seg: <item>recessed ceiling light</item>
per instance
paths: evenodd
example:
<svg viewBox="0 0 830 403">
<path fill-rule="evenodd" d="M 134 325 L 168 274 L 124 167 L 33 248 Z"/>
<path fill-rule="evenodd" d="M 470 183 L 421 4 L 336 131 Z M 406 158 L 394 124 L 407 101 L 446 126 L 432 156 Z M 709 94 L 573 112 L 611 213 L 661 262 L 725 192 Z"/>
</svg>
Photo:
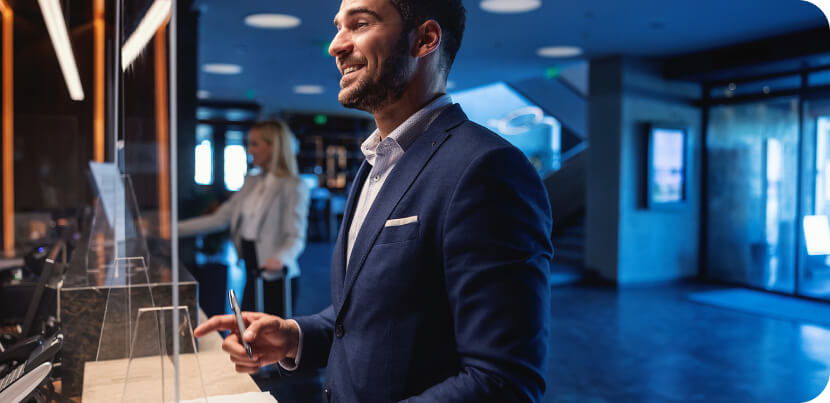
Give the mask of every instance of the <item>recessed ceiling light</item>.
<svg viewBox="0 0 830 403">
<path fill-rule="evenodd" d="M 480 4 L 480 6 L 483 10 L 494 13 L 501 13 L 505 14 L 512 13 L 520 13 L 530 11 L 537 9 L 541 6 L 541 0 L 483 0 Z"/>
<path fill-rule="evenodd" d="M 242 72 L 242 67 L 238 65 L 233 64 L 217 63 L 211 63 L 207 64 L 204 64 L 202 68 L 204 72 L 208 73 L 219 74 L 238 74 Z"/>
<path fill-rule="evenodd" d="M 210 93 L 208 91 L 204 90 L 198 90 L 197 93 L 197 98 L 202 99 L 206 99 L 210 97 Z"/>
<path fill-rule="evenodd" d="M 294 92 L 297 94 L 311 95 L 316 94 L 320 94 L 324 92 L 323 87 L 318 85 L 298 85 L 294 87 Z"/>
<path fill-rule="evenodd" d="M 296 27 L 300 25 L 301 21 L 298 17 L 283 14 L 262 13 L 258 14 L 253 14 L 245 17 L 245 24 L 253 27 L 269 29 L 287 29 Z"/>
<path fill-rule="evenodd" d="M 578 47 L 570 46 L 550 46 L 548 47 L 542 47 L 537 50 L 537 55 L 541 57 L 556 58 L 572 57 L 582 55 L 582 49 Z"/>
</svg>

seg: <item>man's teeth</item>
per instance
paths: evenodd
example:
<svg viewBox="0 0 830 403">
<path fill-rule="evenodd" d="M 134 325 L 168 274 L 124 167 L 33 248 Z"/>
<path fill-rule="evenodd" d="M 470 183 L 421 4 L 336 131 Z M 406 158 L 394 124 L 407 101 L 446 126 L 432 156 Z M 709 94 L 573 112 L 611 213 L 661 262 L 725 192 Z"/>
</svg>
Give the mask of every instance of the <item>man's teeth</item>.
<svg viewBox="0 0 830 403">
<path fill-rule="evenodd" d="M 349 67 L 345 69 L 344 68 L 343 75 L 348 74 L 359 69 L 359 67 L 355 66 L 351 66 L 353 67 Z"/>
</svg>

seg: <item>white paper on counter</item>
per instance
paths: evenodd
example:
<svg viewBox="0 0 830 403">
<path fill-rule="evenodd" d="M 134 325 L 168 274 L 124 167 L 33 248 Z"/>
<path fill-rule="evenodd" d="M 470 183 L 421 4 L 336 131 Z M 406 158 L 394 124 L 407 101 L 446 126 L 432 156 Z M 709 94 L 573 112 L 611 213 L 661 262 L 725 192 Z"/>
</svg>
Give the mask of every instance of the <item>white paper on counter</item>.
<svg viewBox="0 0 830 403">
<path fill-rule="evenodd" d="M 278 403 L 276 399 L 268 392 L 249 392 L 245 393 L 228 395 L 211 396 L 207 398 L 208 403 Z M 204 403 L 204 399 L 194 399 L 192 400 L 180 401 L 180 403 Z"/>
</svg>

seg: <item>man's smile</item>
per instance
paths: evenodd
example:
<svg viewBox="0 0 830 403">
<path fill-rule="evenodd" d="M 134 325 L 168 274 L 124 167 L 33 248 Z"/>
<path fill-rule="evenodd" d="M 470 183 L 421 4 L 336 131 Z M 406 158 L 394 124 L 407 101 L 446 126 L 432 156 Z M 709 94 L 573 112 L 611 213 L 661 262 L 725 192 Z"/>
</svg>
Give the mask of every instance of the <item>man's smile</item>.
<svg viewBox="0 0 830 403">
<path fill-rule="evenodd" d="M 364 69 L 365 65 L 363 64 L 349 63 L 341 66 L 341 70 L 342 76 L 340 83 L 341 88 L 344 88 L 356 78 L 356 74 Z"/>
<path fill-rule="evenodd" d="M 349 74 L 362 68 L 364 67 L 361 65 L 350 65 L 346 67 L 342 70 L 343 76 L 349 75 Z"/>
</svg>

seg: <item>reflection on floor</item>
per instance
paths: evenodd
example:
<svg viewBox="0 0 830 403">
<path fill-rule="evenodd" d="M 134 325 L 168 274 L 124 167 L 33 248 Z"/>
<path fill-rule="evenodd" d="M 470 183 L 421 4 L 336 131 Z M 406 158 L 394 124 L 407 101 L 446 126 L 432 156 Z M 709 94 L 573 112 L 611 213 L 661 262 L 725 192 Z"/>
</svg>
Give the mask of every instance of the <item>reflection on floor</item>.
<svg viewBox="0 0 830 403">
<path fill-rule="evenodd" d="M 830 375 L 830 328 L 788 320 L 783 320 L 695 303 L 686 298 L 687 293 L 721 289 L 714 286 L 685 284 L 621 290 L 596 286 L 573 286 L 552 289 L 552 329 L 548 376 L 549 386 L 544 402 L 804 402 L 820 394 Z"/>
<path fill-rule="evenodd" d="M 815 324 L 821 326 L 830 327 L 830 304 L 821 302 L 763 291 L 744 288 L 728 288 L 717 290 L 691 293 L 687 297 L 693 301 L 749 313 L 759 314 L 767 317 L 798 321 L 808 324 Z"/>
<path fill-rule="evenodd" d="M 554 287 L 552 291 L 552 331 L 547 373 L 548 387 L 543 402 L 804 402 L 820 394 L 830 375 L 830 327 L 742 312 L 693 302 L 687 296 L 691 293 L 716 290 L 724 287 L 695 284 L 664 285 L 646 288 L 624 289 L 585 284 Z M 300 262 L 302 269 L 296 313 L 302 315 L 316 313 L 330 303 L 329 267 L 332 244 L 309 244 Z M 280 402 L 321 402 L 322 371 L 256 380 L 261 388 L 272 392 Z M 229 275 L 229 282 L 239 277 Z"/>
</svg>

